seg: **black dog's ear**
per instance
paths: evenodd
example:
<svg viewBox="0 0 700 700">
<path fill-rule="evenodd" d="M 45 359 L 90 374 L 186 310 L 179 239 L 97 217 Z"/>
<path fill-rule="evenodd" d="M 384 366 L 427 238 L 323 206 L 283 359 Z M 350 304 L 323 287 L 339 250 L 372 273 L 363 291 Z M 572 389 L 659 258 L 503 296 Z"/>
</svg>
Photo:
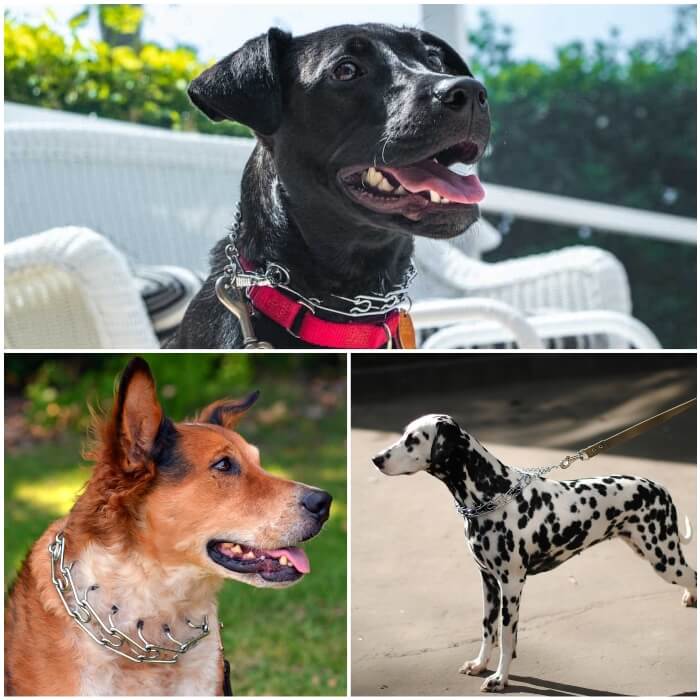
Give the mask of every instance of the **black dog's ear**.
<svg viewBox="0 0 700 700">
<path fill-rule="evenodd" d="M 264 135 L 272 134 L 279 126 L 282 115 L 282 89 L 279 71 L 281 55 L 291 38 L 290 34 L 272 27 L 267 33 L 248 41 L 239 49 L 206 70 L 191 82 L 188 88 L 188 94 L 193 104 L 212 120 L 219 121 L 226 119 L 239 122 Z"/>
<path fill-rule="evenodd" d="M 438 419 L 436 435 L 433 441 L 431 449 L 430 461 L 431 465 L 435 466 L 446 463 L 458 447 L 461 430 L 454 420 L 446 416 L 446 417 Z"/>
<path fill-rule="evenodd" d="M 440 48 L 443 53 L 447 67 L 454 71 L 457 75 L 465 75 L 473 77 L 473 75 L 467 64 L 462 58 L 448 43 L 429 32 L 420 31 L 420 39 L 426 44 Z"/>
</svg>

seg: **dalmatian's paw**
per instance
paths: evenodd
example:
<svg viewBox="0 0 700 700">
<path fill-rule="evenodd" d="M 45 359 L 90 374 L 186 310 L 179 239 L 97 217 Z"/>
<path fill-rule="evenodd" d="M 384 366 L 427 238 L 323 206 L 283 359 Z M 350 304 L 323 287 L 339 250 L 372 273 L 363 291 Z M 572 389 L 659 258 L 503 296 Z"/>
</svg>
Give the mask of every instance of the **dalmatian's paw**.
<svg viewBox="0 0 700 700">
<path fill-rule="evenodd" d="M 466 662 L 459 668 L 459 673 L 463 674 L 472 675 L 477 675 L 483 671 L 487 669 L 487 661 L 482 661 L 478 656 L 477 658 Z"/>
<path fill-rule="evenodd" d="M 495 673 L 487 678 L 486 679 L 481 686 L 480 690 L 483 692 L 496 692 L 504 690 L 507 683 L 507 678 L 499 673 Z"/>
<path fill-rule="evenodd" d="M 682 599 L 682 604 L 686 607 L 693 607 L 693 608 L 697 607 L 697 600 L 696 596 L 689 591 L 685 589 Z"/>
</svg>

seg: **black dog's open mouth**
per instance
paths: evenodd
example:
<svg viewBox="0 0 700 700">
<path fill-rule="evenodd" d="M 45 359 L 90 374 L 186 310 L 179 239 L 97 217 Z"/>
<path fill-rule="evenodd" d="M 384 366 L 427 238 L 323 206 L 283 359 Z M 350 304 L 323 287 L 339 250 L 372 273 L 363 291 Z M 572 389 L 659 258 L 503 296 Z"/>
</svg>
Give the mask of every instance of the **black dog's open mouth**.
<svg viewBox="0 0 700 700">
<path fill-rule="evenodd" d="M 423 160 L 402 166 L 350 166 L 339 171 L 339 178 L 352 198 L 366 207 L 376 212 L 390 214 L 399 214 L 416 221 L 427 211 L 436 210 L 455 205 L 462 207 L 475 205 L 484 198 L 485 192 L 476 174 L 462 175 L 450 170 L 450 166 L 460 163 L 468 165 L 476 161 L 479 149 L 476 143 L 466 141 L 447 148 Z"/>
<path fill-rule="evenodd" d="M 307 555 L 301 548 L 291 547 L 273 550 L 266 550 L 248 547 L 240 544 L 216 540 L 212 540 L 207 545 L 207 550 L 210 558 L 216 563 L 231 571 L 244 574 L 259 574 L 263 579 L 273 582 L 283 582 L 295 581 L 311 571 Z"/>
</svg>

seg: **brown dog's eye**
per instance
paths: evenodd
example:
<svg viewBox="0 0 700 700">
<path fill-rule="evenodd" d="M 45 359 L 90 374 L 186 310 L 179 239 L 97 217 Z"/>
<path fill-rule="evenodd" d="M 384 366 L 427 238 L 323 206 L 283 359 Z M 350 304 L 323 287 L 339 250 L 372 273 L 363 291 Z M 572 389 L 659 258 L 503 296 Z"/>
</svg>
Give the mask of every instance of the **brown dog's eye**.
<svg viewBox="0 0 700 700">
<path fill-rule="evenodd" d="M 239 471 L 238 464 L 233 460 L 227 457 L 224 457 L 211 465 L 211 468 L 223 472 L 235 472 Z"/>
<path fill-rule="evenodd" d="M 438 72 L 444 72 L 444 65 L 441 56 L 437 52 L 433 51 L 428 53 L 427 60 L 428 65 L 433 71 Z"/>
<path fill-rule="evenodd" d="M 333 78 L 340 81 L 347 81 L 352 80 L 358 76 L 360 72 L 358 66 L 352 62 L 346 61 L 333 68 Z"/>
</svg>

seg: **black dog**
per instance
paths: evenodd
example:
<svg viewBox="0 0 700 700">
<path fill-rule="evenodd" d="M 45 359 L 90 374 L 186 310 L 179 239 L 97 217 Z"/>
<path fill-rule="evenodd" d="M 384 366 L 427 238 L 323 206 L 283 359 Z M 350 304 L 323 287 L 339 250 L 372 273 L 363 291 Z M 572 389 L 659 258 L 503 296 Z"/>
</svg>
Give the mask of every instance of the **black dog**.
<svg viewBox="0 0 700 700">
<path fill-rule="evenodd" d="M 395 341 L 396 312 L 390 301 L 364 307 L 371 315 L 358 319 L 350 314 L 360 294 L 383 298 L 404 285 L 413 248 L 412 235 L 445 238 L 457 236 L 477 220 L 483 191 L 476 175 L 458 175 L 447 166 L 476 163 L 485 151 L 491 127 L 486 91 L 457 53 L 439 38 L 420 30 L 370 24 L 338 26 L 296 38 L 275 28 L 250 41 L 193 80 L 188 90 L 192 102 L 212 120 L 233 119 L 252 128 L 258 142 L 243 172 L 240 203 L 242 219 L 236 247 L 250 269 L 263 270 L 272 262 L 288 271 L 289 282 L 266 307 L 252 299 L 255 335 L 277 347 L 385 347 L 390 334 Z M 190 306 L 169 347 L 220 348 L 241 346 L 242 337 L 237 319 L 218 301 L 214 286 L 227 264 L 225 238 L 212 251 L 210 276 Z M 369 327 L 368 344 L 344 333 L 358 320 Z M 381 333 L 382 342 L 378 344 L 371 328 Z"/>
</svg>

